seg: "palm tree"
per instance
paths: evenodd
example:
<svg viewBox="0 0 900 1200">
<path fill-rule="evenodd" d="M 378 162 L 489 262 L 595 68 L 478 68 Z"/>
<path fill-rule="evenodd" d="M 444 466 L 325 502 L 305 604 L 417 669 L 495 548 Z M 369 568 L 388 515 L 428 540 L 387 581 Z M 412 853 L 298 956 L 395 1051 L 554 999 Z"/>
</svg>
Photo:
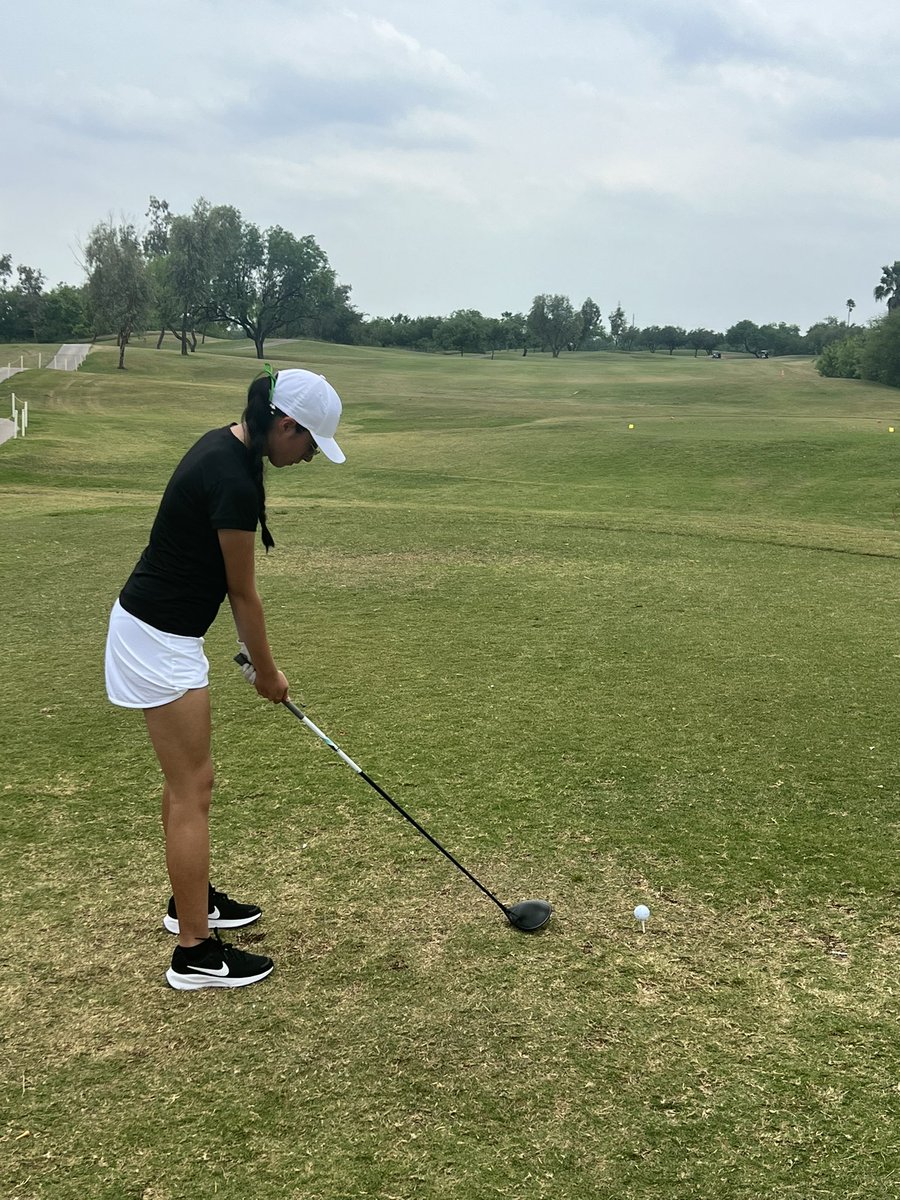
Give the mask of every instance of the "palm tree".
<svg viewBox="0 0 900 1200">
<path fill-rule="evenodd" d="M 883 266 L 881 282 L 874 290 L 874 296 L 876 300 L 886 300 L 889 312 L 900 307 L 900 260 L 894 262 L 893 266 Z"/>
<path fill-rule="evenodd" d="M 847 310 L 847 326 L 849 327 L 852 319 L 851 315 L 856 306 L 856 302 L 852 299 L 848 299 L 845 303 Z"/>
</svg>

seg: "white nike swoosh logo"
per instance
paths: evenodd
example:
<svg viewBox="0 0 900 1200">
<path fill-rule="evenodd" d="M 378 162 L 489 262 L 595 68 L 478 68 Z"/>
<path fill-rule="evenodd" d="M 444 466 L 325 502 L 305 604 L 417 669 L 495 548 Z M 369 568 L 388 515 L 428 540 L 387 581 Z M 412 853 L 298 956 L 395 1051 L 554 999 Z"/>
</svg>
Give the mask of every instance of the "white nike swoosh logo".
<svg viewBox="0 0 900 1200">
<path fill-rule="evenodd" d="M 213 906 L 215 907 L 210 911 L 208 915 L 208 919 L 220 919 L 220 912 L 217 906 Z"/>
<path fill-rule="evenodd" d="M 224 977 L 228 976 L 230 972 L 229 967 L 227 963 L 223 963 L 222 967 L 214 969 L 210 968 L 204 968 L 192 965 L 188 966 L 190 970 L 208 975 Z"/>
</svg>

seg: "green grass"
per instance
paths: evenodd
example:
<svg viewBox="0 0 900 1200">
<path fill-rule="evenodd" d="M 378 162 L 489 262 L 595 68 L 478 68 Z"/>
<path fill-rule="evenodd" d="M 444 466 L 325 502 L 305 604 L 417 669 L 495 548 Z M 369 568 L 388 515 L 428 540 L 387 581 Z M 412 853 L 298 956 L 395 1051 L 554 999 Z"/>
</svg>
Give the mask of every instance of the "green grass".
<svg viewBox="0 0 900 1200">
<path fill-rule="evenodd" d="M 36 369 L 39 365 L 46 365 L 60 348 L 58 343 L 53 344 L 27 342 L 23 343 L 0 343 L 0 369 L 9 366 L 15 368 Z"/>
<path fill-rule="evenodd" d="M 264 922 L 240 941 L 276 957 L 273 979 L 244 993 L 172 993 L 162 983 L 172 943 L 159 924 L 167 892 L 158 822 L 159 774 L 138 716 L 113 709 L 102 694 L 102 647 L 107 609 L 143 545 L 162 487 L 178 457 L 203 430 L 236 417 L 257 364 L 249 344 L 215 343 L 188 357 L 133 346 L 120 373 L 113 348 L 97 348 L 77 373 L 27 372 L 13 382 L 31 409 L 28 436 L 0 447 L 0 610 L 7 654 L 0 689 L 1 874 L 8 926 L 0 988 L 5 1046 L 0 1194 L 13 1200 L 349 1197 L 546 1200 L 894 1196 L 898 1186 L 893 1113 L 900 1069 L 897 1039 L 897 592 L 900 429 L 898 392 L 818 377 L 808 361 L 621 355 L 440 357 L 312 344 L 270 346 L 269 361 L 323 370 L 345 398 L 345 467 L 316 463 L 268 477 L 276 550 L 257 564 L 276 656 L 314 720 L 507 901 L 545 894 L 557 911 L 545 933 L 525 937 L 297 722 L 257 700 L 230 663 L 235 644 L 224 613 L 208 636 L 215 728 L 214 879 L 266 907 Z M 639 901 L 654 912 L 643 935 L 630 914 Z"/>
</svg>

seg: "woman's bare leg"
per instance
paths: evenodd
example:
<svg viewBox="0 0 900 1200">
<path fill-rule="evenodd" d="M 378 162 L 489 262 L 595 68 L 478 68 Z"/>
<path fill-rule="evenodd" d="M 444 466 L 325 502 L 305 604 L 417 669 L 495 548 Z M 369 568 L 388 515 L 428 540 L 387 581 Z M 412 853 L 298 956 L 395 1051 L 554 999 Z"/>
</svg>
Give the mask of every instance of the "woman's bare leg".
<svg viewBox="0 0 900 1200">
<path fill-rule="evenodd" d="M 214 777 L 211 756 L 211 726 L 208 688 L 190 690 L 178 700 L 166 705 L 143 710 L 148 731 L 165 778 L 162 813 L 166 844 L 166 861 L 179 921 L 179 944 L 189 948 L 208 937 L 209 813 Z"/>
</svg>

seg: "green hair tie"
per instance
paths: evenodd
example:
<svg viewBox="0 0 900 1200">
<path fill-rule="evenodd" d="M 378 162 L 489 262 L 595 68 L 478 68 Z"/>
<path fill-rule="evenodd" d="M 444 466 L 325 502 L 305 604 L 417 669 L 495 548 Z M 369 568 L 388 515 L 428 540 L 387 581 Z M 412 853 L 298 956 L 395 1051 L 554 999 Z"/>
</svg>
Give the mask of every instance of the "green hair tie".
<svg viewBox="0 0 900 1200">
<path fill-rule="evenodd" d="M 264 363 L 264 370 L 270 381 L 269 403 L 272 411 L 275 411 L 274 400 L 274 393 L 276 382 L 276 374 L 269 363 Z"/>
</svg>

